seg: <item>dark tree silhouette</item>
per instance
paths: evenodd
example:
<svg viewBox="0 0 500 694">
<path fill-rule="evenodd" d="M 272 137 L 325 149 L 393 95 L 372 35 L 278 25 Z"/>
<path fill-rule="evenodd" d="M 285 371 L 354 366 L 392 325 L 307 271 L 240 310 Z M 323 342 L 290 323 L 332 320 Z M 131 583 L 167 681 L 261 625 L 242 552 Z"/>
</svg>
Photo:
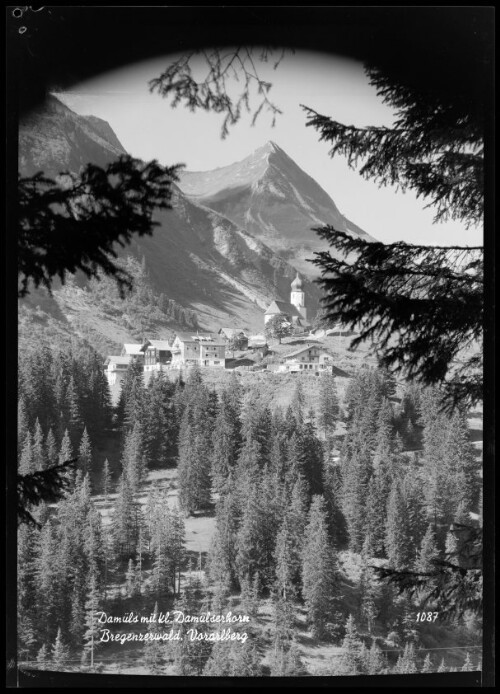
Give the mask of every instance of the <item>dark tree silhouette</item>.
<svg viewBox="0 0 500 694">
<path fill-rule="evenodd" d="M 351 346 L 368 339 L 376 343 L 382 365 L 425 384 L 443 384 L 444 401 L 452 406 L 473 404 L 482 398 L 482 357 L 480 347 L 483 317 L 483 253 L 480 247 L 424 247 L 404 243 L 384 244 L 353 239 L 329 225 L 314 230 L 329 243 L 334 252 L 317 253 L 313 261 L 322 271 L 321 285 L 325 293 L 324 303 L 328 319 L 341 322 L 361 331 Z M 470 94 L 418 87 L 398 67 L 366 65 L 368 80 L 385 102 L 394 109 L 396 118 L 393 127 L 356 127 L 345 125 L 303 106 L 308 118 L 307 126 L 314 127 L 322 140 L 331 143 L 330 156 L 345 156 L 349 165 L 367 179 L 404 190 L 412 190 L 436 211 L 434 222 L 450 219 L 461 221 L 467 226 L 482 224 L 484 200 L 484 148 L 483 141 L 484 117 L 483 104 L 471 102 Z M 465 355 L 465 350 L 472 347 L 474 351 Z"/>
<path fill-rule="evenodd" d="M 18 523 L 25 523 L 40 528 L 40 525 L 31 514 L 31 508 L 38 505 L 42 502 L 50 503 L 58 500 L 65 490 L 71 486 L 71 479 L 68 475 L 68 470 L 75 466 L 78 458 L 75 458 L 53 466 L 42 471 L 38 471 L 30 474 L 17 476 L 17 507 Z"/>
<path fill-rule="evenodd" d="M 171 209 L 172 183 L 177 180 L 178 166 L 162 167 L 155 161 L 145 163 L 126 155 L 102 168 L 88 163 L 79 176 L 69 173 L 61 173 L 58 181 L 46 178 L 41 172 L 29 178 L 19 178 L 18 197 L 18 255 L 19 297 L 27 296 L 30 280 L 36 288 L 42 284 L 50 293 L 53 280 L 56 276 L 64 283 L 66 273 L 80 270 L 88 277 L 97 277 L 101 272 L 115 279 L 122 295 L 124 288 L 132 286 L 130 275 L 112 260 L 117 257 L 114 243 L 125 246 L 135 233 L 139 236 L 150 235 L 158 223 L 152 219 L 156 209 Z M 63 461 L 62 465 L 54 466 L 41 472 L 17 477 L 18 495 L 18 518 L 20 522 L 36 523 L 28 509 L 41 502 L 57 499 L 65 489 L 64 471 L 73 461 Z"/>
<path fill-rule="evenodd" d="M 19 297 L 27 295 L 30 279 L 36 287 L 43 285 L 50 291 L 54 276 L 64 282 L 66 273 L 81 270 L 88 277 L 98 277 L 99 271 L 117 280 L 121 293 L 125 287 L 131 288 L 131 278 L 125 270 L 112 261 L 117 255 L 114 244 L 124 247 L 134 236 L 151 235 L 158 222 L 152 218 L 156 209 L 171 209 L 172 183 L 177 180 L 178 166 L 162 167 L 155 161 L 146 163 L 125 155 L 107 165 L 105 169 L 89 163 L 78 176 L 71 173 L 61 173 L 58 181 L 46 178 L 41 172 L 29 178 L 19 178 L 19 216 L 18 249 Z"/>
<path fill-rule="evenodd" d="M 391 244 L 366 242 L 328 226 L 314 229 L 342 258 L 337 257 L 328 250 L 317 254 L 313 262 L 322 270 L 322 278 L 318 282 L 324 289 L 323 303 L 328 321 L 338 322 L 360 333 L 351 343 L 351 349 L 368 339 L 374 344 L 381 365 L 426 385 L 442 384 L 447 405 L 471 406 L 482 398 L 482 356 L 480 350 L 483 321 L 483 248 L 435 247 L 410 245 L 402 242 Z"/>
<path fill-rule="evenodd" d="M 458 529 L 470 533 L 466 541 L 465 539 L 461 556 L 465 556 L 467 566 L 460 566 L 457 562 L 458 557 L 454 557 L 452 561 L 435 559 L 432 562 L 433 566 L 432 570 L 423 572 L 413 571 L 399 571 L 384 567 L 372 567 L 378 577 L 385 580 L 395 586 L 400 594 L 404 594 L 410 597 L 418 596 L 419 604 L 423 607 L 438 606 L 441 619 L 452 619 L 469 611 L 477 614 L 481 613 L 483 605 L 482 529 L 459 525 Z"/>
<path fill-rule="evenodd" d="M 240 119 L 243 109 L 248 113 L 253 112 L 251 124 L 254 125 L 260 114 L 264 111 L 271 113 L 273 126 L 277 116 L 283 112 L 269 98 L 269 93 L 273 85 L 260 77 L 256 63 L 267 63 L 272 57 L 274 70 L 278 67 L 287 50 L 268 47 L 257 49 L 247 46 L 240 47 L 221 50 L 215 48 L 195 50 L 185 54 L 168 66 L 162 74 L 149 82 L 150 92 L 156 92 L 164 98 L 170 98 L 172 107 L 182 104 L 194 112 L 198 109 L 224 114 L 221 132 L 222 139 L 228 136 L 230 126 L 235 125 Z M 240 82 L 241 88 L 237 95 L 231 97 L 229 83 Z M 250 103 L 255 88 L 259 102 L 256 107 L 251 108 Z M 203 73 L 200 78 L 194 78 L 193 71 Z"/>
</svg>

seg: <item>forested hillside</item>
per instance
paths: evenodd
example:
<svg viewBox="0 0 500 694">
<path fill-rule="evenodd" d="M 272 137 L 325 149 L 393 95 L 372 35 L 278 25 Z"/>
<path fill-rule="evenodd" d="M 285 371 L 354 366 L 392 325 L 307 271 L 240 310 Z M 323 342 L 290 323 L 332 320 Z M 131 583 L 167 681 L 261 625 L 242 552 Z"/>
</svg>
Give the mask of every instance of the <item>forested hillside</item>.
<svg viewBox="0 0 500 694">
<path fill-rule="evenodd" d="M 481 525 L 481 468 L 464 412 L 449 417 L 439 411 L 437 393 L 409 384 L 401 389 L 386 372 L 365 367 L 358 370 L 341 397 L 334 376 L 316 378 L 320 408 L 309 410 L 304 395 L 306 381 L 298 376 L 287 409 L 264 397 L 266 382 L 260 379 L 258 387 L 234 373 L 224 388 L 210 389 L 198 368 L 174 381 L 155 375 L 145 386 L 141 370 L 130 366 L 117 407 L 112 409 L 99 355 L 88 348 L 75 351 L 30 350 L 20 358 L 19 393 L 19 470 L 23 473 L 43 468 L 51 462 L 80 456 L 70 491 L 60 503 L 35 510 L 41 529 L 21 525 L 19 533 L 19 643 L 20 659 L 58 670 L 94 667 L 106 671 L 200 675 L 253 675 L 344 674 L 462 670 L 479 668 L 481 618 L 472 611 L 444 620 L 436 603 L 422 604 L 423 595 L 403 597 L 375 574 L 374 567 L 427 571 L 435 558 L 459 557 L 460 536 L 450 529 L 452 522 Z M 188 622 L 162 624 L 160 616 L 175 611 L 203 619 L 195 637 Z M 226 625 L 203 622 L 205 613 L 247 615 L 249 622 Z M 157 615 L 147 624 L 98 622 L 102 612 L 122 620 L 128 615 Z M 168 637 L 178 631 L 179 641 Z"/>
</svg>

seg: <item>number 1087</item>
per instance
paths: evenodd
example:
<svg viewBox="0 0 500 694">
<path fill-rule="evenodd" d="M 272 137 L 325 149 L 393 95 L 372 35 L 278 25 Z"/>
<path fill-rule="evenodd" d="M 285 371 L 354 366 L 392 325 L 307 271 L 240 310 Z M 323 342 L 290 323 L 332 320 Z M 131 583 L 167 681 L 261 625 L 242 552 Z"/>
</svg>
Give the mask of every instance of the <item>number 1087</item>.
<svg viewBox="0 0 500 694">
<path fill-rule="evenodd" d="M 437 618 L 439 613 L 437 612 L 419 612 L 416 617 L 416 621 L 419 622 L 435 622 Z"/>
</svg>

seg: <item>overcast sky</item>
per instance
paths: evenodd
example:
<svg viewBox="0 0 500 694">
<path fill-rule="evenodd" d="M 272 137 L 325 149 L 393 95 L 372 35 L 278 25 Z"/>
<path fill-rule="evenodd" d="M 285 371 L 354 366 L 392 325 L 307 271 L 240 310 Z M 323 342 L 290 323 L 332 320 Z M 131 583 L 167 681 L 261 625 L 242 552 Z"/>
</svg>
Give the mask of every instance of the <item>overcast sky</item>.
<svg viewBox="0 0 500 694">
<path fill-rule="evenodd" d="M 176 56 L 172 56 L 127 67 L 73 87 L 71 91 L 56 95 L 80 115 L 95 115 L 108 122 L 125 148 L 131 155 L 145 160 L 154 159 L 165 165 L 184 163 L 189 171 L 205 171 L 241 160 L 270 140 L 276 142 L 296 163 L 322 186 L 345 216 L 378 240 L 385 242 L 403 240 L 412 243 L 447 245 L 478 245 L 482 243 L 482 229 L 466 229 L 458 222 L 432 224 L 433 212 L 411 193 L 398 193 L 392 188 L 380 188 L 372 182 L 363 180 L 355 170 L 350 170 L 343 157 L 329 158 L 328 143 L 319 142 L 318 132 L 306 125 L 306 116 L 299 104 L 304 104 L 343 123 L 359 126 L 392 124 L 394 115 L 369 84 L 361 63 L 324 54 L 299 52 L 286 54 L 277 69 L 273 70 L 272 63 L 256 63 L 259 75 L 273 84 L 269 97 L 284 113 L 277 117 L 276 127 L 271 127 L 271 116 L 264 111 L 255 124 L 251 128 L 251 116 L 243 116 L 224 141 L 220 136 L 223 116 L 199 111 L 192 113 L 181 104 L 174 110 L 167 100 L 149 92 L 148 81 L 160 75 Z M 254 96 L 253 106 L 258 104 L 258 97 Z"/>
</svg>

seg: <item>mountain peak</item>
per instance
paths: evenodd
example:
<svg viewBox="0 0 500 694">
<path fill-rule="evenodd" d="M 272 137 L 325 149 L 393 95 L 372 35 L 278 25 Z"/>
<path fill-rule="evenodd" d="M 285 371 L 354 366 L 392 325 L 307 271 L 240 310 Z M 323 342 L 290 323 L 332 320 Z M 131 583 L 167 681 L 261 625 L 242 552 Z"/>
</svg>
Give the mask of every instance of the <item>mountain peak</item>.
<svg viewBox="0 0 500 694">
<path fill-rule="evenodd" d="M 277 153 L 282 151 L 280 147 L 274 142 L 270 140 L 264 144 L 260 149 L 269 153 Z"/>
<path fill-rule="evenodd" d="M 308 174 L 278 145 L 270 139 L 242 160 L 218 169 L 202 172 L 181 171 L 179 187 L 187 197 L 221 214 L 239 227 L 244 229 L 274 251 L 293 259 L 292 264 L 306 276 L 313 276 L 314 270 L 306 261 L 315 250 L 324 250 L 325 244 L 312 229 L 318 225 L 331 224 L 337 229 L 365 238 L 369 238 L 365 232 L 343 216 L 328 193 Z"/>
</svg>

